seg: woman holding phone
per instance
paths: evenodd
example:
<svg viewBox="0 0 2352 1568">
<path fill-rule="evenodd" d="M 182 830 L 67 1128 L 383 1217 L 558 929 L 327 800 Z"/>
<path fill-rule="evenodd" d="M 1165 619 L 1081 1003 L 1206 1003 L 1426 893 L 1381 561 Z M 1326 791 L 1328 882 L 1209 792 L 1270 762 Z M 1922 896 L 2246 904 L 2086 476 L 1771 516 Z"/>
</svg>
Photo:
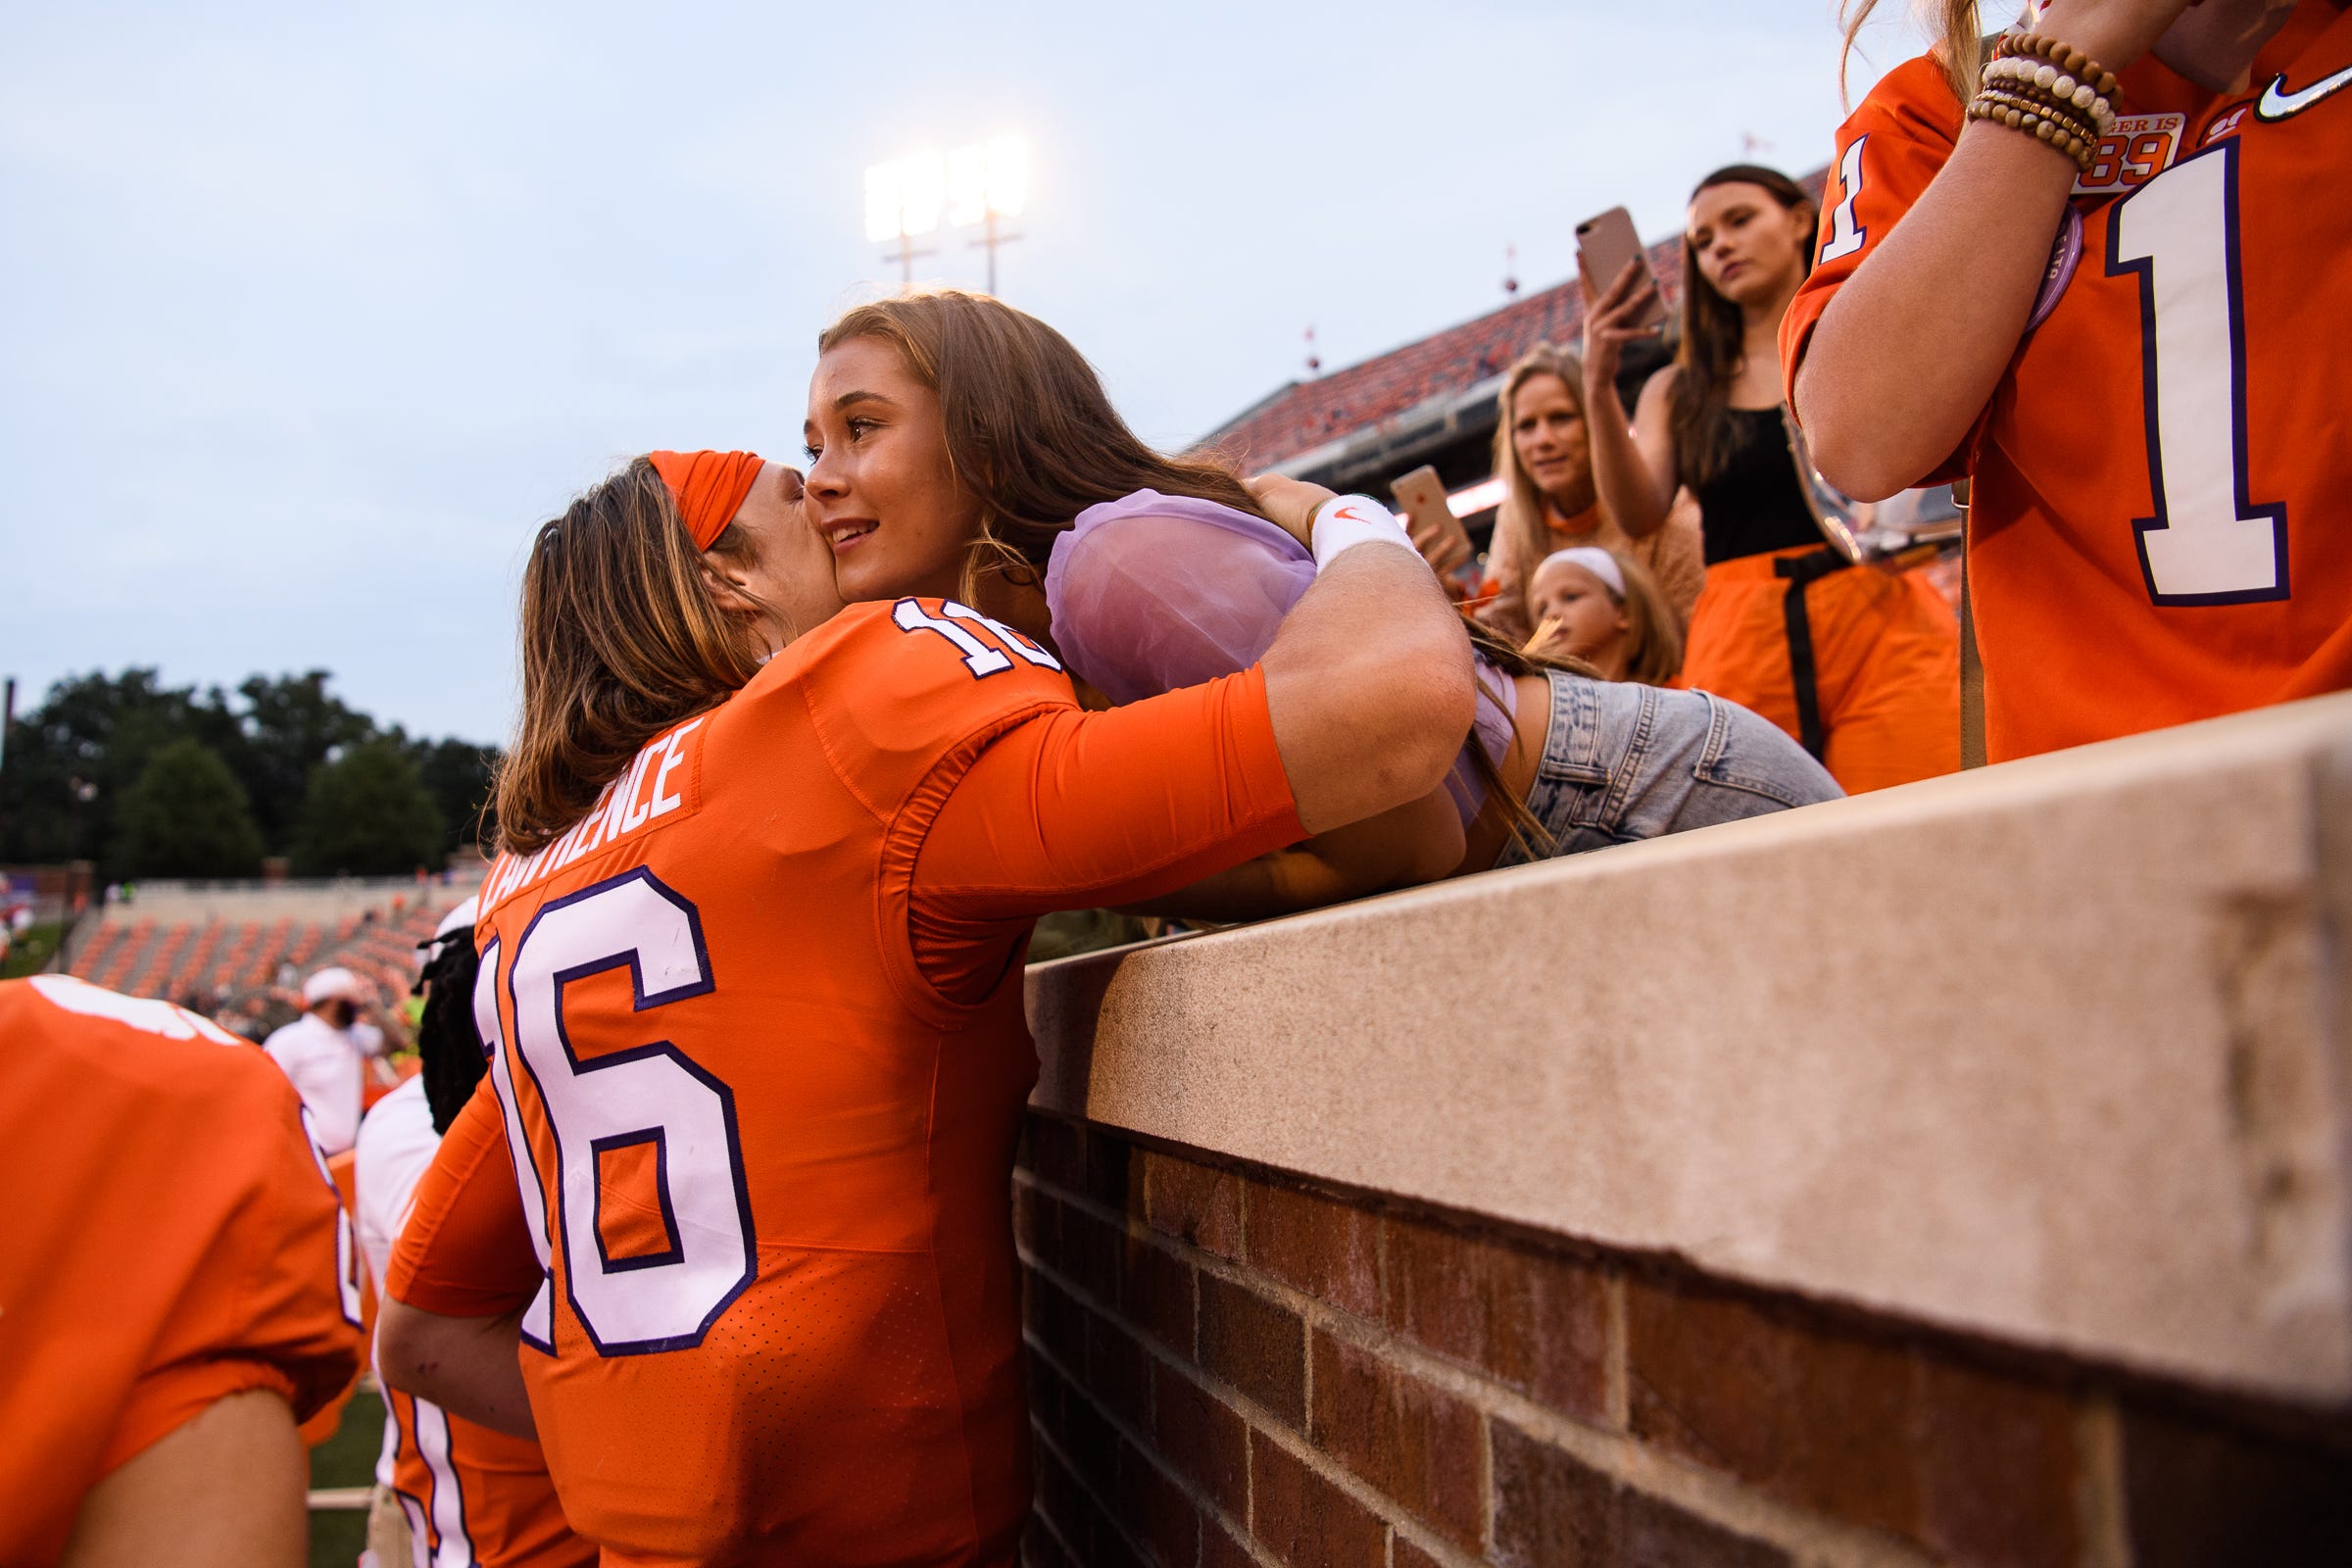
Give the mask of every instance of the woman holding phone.
<svg viewBox="0 0 2352 1568">
<path fill-rule="evenodd" d="M 1538 564 L 1558 551 L 1582 547 L 1604 549 L 1642 566 L 1664 597 L 1677 642 L 1686 630 L 1705 576 L 1696 505 L 1681 496 L 1663 524 L 1641 539 L 1630 536 L 1601 504 L 1594 481 L 1581 365 L 1575 355 L 1544 343 L 1511 366 L 1498 397 L 1499 415 L 1494 441 L 1494 472 L 1506 482 L 1482 589 L 1481 618 L 1508 637 L 1524 640 L 1535 632 L 1542 617 L 1530 612 L 1530 577 Z"/>
<path fill-rule="evenodd" d="M 1152 453 L 1125 426 L 1085 359 L 1052 327 L 988 297 L 944 290 L 858 306 L 821 334 L 807 425 L 810 517 L 833 548 L 840 593 L 849 600 L 958 594 L 1054 652 L 1100 702 L 1120 706 L 1246 669 L 1313 575 L 1308 551 L 1222 467 Z M 1836 797 L 1833 779 L 1769 723 L 1714 696 L 1593 680 L 1587 666 L 1531 657 L 1486 633 L 1477 646 L 1478 721 L 1445 786 L 1422 799 L 1158 900 L 1155 910 L 1213 919 L 1255 918 L 1459 873 L 1650 837 Z"/>
<path fill-rule="evenodd" d="M 1780 172 L 1740 164 L 1711 172 L 1692 193 L 1686 218 L 1682 340 L 1675 364 L 1651 378 L 1629 418 L 1614 382 L 1624 345 L 1656 329 L 1658 285 L 1634 263 L 1586 304 L 1583 373 L 1598 497 L 1610 514 L 1637 540 L 1664 525 L 1678 488 L 1688 486 L 1699 501 L 1707 578 L 1691 619 L 1681 681 L 1750 707 L 1801 742 L 1848 791 L 1858 793 L 1955 770 L 1959 764 L 1958 638 L 1953 613 L 1924 579 L 1852 566 L 1825 544 L 1785 427 L 1778 337 L 1781 320 L 1809 269 L 1816 214 L 1810 199 Z"/>
</svg>

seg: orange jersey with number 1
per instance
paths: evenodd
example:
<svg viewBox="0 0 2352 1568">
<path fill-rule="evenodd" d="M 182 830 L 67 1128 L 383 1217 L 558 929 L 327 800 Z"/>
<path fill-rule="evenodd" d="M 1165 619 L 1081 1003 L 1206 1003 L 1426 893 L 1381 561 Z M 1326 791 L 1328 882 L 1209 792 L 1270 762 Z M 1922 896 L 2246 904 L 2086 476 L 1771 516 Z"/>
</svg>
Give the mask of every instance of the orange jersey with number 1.
<svg viewBox="0 0 2352 1568">
<path fill-rule="evenodd" d="M 1023 1012 L 1021 956 L 1038 912 L 1147 898 L 1301 837 L 1256 670 L 1107 712 L 1083 713 L 1052 655 L 959 605 L 911 600 L 856 606 L 791 646 L 731 701 L 655 740 L 575 829 L 536 856 L 497 861 L 483 889 L 477 1016 L 493 1048 L 494 1103 L 477 1095 L 445 1137 L 394 1254 L 390 1294 L 425 1310 L 477 1315 L 525 1299 L 523 1368 L 540 1436 L 567 1518 L 614 1563 L 1009 1564 L 1030 1499 L 1009 1189 L 1012 1144 L 1037 1066 Z M 547 1273 L 512 1240 L 520 1219 Z"/>
<path fill-rule="evenodd" d="M 62 975 L 0 982 L 0 1212 L 7 1214 L 0 1277 L 0 1565 L 50 1563 L 64 1547 L 83 1494 L 109 1473 L 226 1396 L 260 1389 L 283 1395 L 299 1420 L 324 1407 L 356 1376 L 361 1351 L 351 1228 L 301 1119 L 300 1097 L 258 1049 L 167 1003 L 130 999 Z"/>
<path fill-rule="evenodd" d="M 2034 325 L 1968 441 L 1936 477 L 1971 473 L 1970 592 L 1984 673 L 1987 754 L 2000 760 L 2352 686 L 2352 560 L 2339 519 L 2352 473 L 2343 411 L 2352 404 L 2352 204 L 2332 199 L 2352 147 L 2351 21 L 2326 0 L 2305 0 L 2259 59 L 2246 94 L 2216 98 L 2147 59 L 2124 74 L 2118 132 L 2103 144 L 2063 223 Z M 1935 62 L 1921 58 L 1890 73 L 1842 127 L 1825 206 L 1818 265 L 1783 325 L 1784 359 L 1792 387 L 1810 333 L 1839 287 L 1926 189 L 1957 141 L 1962 111 Z"/>
</svg>

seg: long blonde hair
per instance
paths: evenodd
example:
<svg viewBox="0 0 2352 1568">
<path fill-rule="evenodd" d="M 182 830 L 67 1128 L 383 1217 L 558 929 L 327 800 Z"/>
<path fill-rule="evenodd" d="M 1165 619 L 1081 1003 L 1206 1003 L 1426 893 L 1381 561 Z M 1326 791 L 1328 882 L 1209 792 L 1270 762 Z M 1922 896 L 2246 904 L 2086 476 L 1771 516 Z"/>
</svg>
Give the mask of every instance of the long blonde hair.
<svg viewBox="0 0 2352 1568">
<path fill-rule="evenodd" d="M 704 562 L 735 560 L 752 552 L 750 538 L 731 523 L 706 553 L 695 550 L 667 485 L 642 456 L 575 500 L 564 514 L 540 526 L 526 565 L 520 603 L 521 715 L 514 745 L 499 769 L 495 785 L 500 844 L 510 854 L 527 854 L 553 842 L 580 818 L 647 742 L 673 724 L 721 703 L 757 673 L 763 648 L 751 623 L 721 611 L 704 577 Z"/>
<path fill-rule="evenodd" d="M 1982 17 L 1978 0 L 1914 0 L 1914 8 L 1931 35 L 1931 53 L 1937 59 L 1959 102 L 1966 105 L 1980 89 L 1984 60 Z M 1847 69 L 1859 32 L 1880 5 L 1880 0 L 1841 0 L 1838 19 L 1844 34 L 1839 63 L 1840 103 L 1851 104 L 1847 88 Z"/>
<path fill-rule="evenodd" d="M 1553 548 L 1546 519 L 1549 502 L 1519 459 L 1513 435 L 1516 399 L 1527 382 L 1547 374 L 1561 381 L 1579 418 L 1588 424 L 1588 479 L 1591 483 L 1590 421 L 1583 389 L 1581 360 L 1569 350 L 1541 343 L 1510 366 L 1498 396 L 1498 420 L 1494 440 L 1493 472 L 1505 479 L 1506 491 L 1497 513 L 1494 537 L 1510 540 L 1516 580 L 1502 587 L 1505 600 L 1515 594 L 1519 605 L 1530 606 L 1529 585 L 1536 567 Z M 1595 486 L 1592 505 L 1600 505 Z"/>
</svg>

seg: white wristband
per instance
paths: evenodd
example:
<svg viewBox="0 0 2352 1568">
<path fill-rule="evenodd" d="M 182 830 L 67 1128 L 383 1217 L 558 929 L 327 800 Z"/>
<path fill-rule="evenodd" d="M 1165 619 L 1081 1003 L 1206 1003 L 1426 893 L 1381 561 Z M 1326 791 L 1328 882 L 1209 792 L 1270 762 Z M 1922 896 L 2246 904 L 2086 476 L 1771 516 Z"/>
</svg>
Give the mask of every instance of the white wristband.
<svg viewBox="0 0 2352 1568">
<path fill-rule="evenodd" d="M 1362 543 L 1391 543 L 1413 553 L 1418 560 L 1420 555 L 1398 518 L 1375 502 L 1358 494 L 1334 497 L 1317 508 L 1310 521 L 1311 551 L 1320 574 L 1345 551 Z"/>
</svg>

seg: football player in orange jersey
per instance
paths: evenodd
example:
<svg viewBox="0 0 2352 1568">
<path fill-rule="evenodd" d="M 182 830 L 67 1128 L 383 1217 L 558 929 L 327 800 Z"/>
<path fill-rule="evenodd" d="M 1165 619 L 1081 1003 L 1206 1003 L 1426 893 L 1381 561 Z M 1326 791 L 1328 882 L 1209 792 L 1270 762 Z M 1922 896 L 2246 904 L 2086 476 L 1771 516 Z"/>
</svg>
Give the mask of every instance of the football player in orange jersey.
<svg viewBox="0 0 2352 1568">
<path fill-rule="evenodd" d="M 379 1506 L 368 1535 L 381 1568 L 397 1568 L 388 1548 L 396 1547 L 418 1568 L 461 1562 L 486 1568 L 584 1568 L 596 1560 L 596 1548 L 568 1529 L 538 1444 L 450 1415 L 429 1402 L 387 1388 L 385 1448 L 377 1470 Z M 478 971 L 472 931 L 478 901 L 468 898 L 446 914 L 427 943 L 416 988 L 425 1001 L 416 1033 L 421 1071 L 378 1101 L 362 1121 L 357 1140 L 359 1243 L 380 1299 L 392 1246 L 438 1142 L 486 1073 L 484 1045 L 471 1009 Z"/>
<path fill-rule="evenodd" d="M 481 893 L 479 1025 L 492 1046 L 492 1096 L 475 1096 L 446 1136 L 396 1249 L 379 1342 L 387 1381 L 490 1425 L 538 1434 L 569 1521 L 614 1563 L 1009 1564 L 1030 1499 L 1008 1190 L 1014 1137 L 1037 1067 L 1022 1009 L 1021 954 L 1039 912 L 1144 898 L 1434 789 L 1472 723 L 1465 628 L 1398 524 L 1373 507 L 1322 505 L 1314 533 L 1322 572 L 1256 667 L 1110 712 L 1084 712 L 1049 652 L 954 601 L 915 597 L 840 609 L 826 547 L 801 516 L 799 475 L 745 453 L 641 459 L 539 531 L 523 588 L 524 718 L 498 792 L 503 852 Z"/>
<path fill-rule="evenodd" d="M 285 1076 L 246 1042 L 166 1002 L 129 999 L 62 975 L 0 984 L 0 1202 L 9 1233 L 0 1250 L 0 1565 L 295 1565 L 305 1560 L 307 1459 L 295 1427 L 349 1385 L 359 1366 L 358 1299 L 346 1274 L 351 1231 Z"/>
<path fill-rule="evenodd" d="M 1792 399 L 1825 475 L 1865 498 L 1924 480 L 1972 475 L 1969 590 L 1984 669 L 1985 752 L 1999 760 L 2352 685 L 2352 572 L 2332 522 L 2352 482 L 2352 447 L 2340 437 L 2352 368 L 2342 340 L 2352 289 L 2352 206 L 2319 195 L 2341 183 L 2352 139 L 2352 27 L 2334 0 L 2054 0 L 2031 26 L 2119 74 L 2115 124 L 2084 168 L 2046 141 L 1963 115 L 1982 68 L 1971 6 L 1954 5 L 1950 38 L 1884 78 L 1841 128 L 1814 271 L 1783 327 Z"/>
</svg>

